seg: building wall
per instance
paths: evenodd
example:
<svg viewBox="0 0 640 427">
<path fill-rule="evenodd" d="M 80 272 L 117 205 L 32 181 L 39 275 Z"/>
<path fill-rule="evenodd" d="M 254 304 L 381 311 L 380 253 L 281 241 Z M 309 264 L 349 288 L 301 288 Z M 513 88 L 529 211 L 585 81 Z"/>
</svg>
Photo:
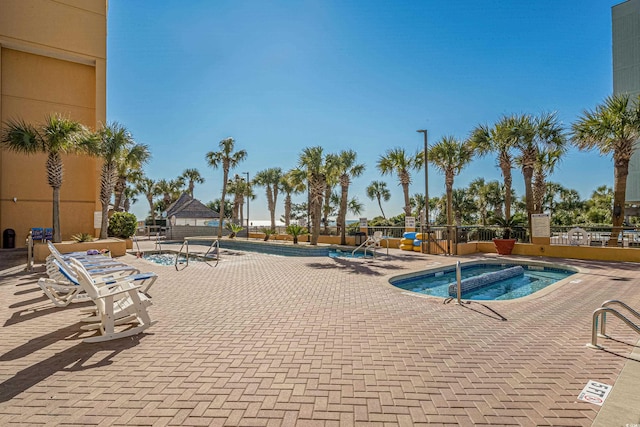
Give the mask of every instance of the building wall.
<svg viewBox="0 0 640 427">
<path fill-rule="evenodd" d="M 0 0 L 0 120 L 3 124 L 10 119 L 21 119 L 36 125 L 41 124 L 51 114 L 62 114 L 95 129 L 106 121 L 106 34 L 107 0 Z M 45 153 L 28 156 L 0 149 L 0 231 L 10 228 L 16 231 L 16 247 L 22 247 L 30 227 L 52 227 L 52 190 L 46 180 Z M 79 233 L 96 233 L 93 222 L 94 211 L 99 211 L 99 161 L 91 157 L 71 154 L 63 156 L 64 168 L 64 180 L 61 189 L 60 213 L 62 238 L 69 239 L 71 235 Z"/>
<path fill-rule="evenodd" d="M 613 81 L 614 93 L 628 93 L 634 97 L 640 95 L 640 0 L 630 0 L 612 7 Z M 640 147 L 638 147 L 630 162 L 626 193 L 627 203 L 640 204 Z"/>
</svg>

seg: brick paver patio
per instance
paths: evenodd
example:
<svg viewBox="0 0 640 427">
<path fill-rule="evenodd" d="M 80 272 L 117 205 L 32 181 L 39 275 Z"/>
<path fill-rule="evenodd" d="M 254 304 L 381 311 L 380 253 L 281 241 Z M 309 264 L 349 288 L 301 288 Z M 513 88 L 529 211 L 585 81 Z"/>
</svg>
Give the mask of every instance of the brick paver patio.
<svg viewBox="0 0 640 427">
<path fill-rule="evenodd" d="M 601 407 L 576 400 L 588 379 L 614 384 L 629 357 L 639 336 L 616 319 L 609 319 L 609 331 L 617 339 L 604 341 L 608 351 L 594 351 L 584 346 L 590 340 L 591 314 L 606 299 L 619 299 L 639 308 L 640 304 L 639 272 L 636 264 L 566 261 L 587 271 L 574 277 L 581 282 L 562 285 L 539 297 L 509 302 L 490 302 L 456 306 L 435 298 L 418 297 L 387 284 L 390 277 L 467 258 L 422 255 L 392 250 L 392 257 L 364 260 L 283 257 L 250 253 L 224 256 L 216 268 L 195 262 L 180 272 L 126 255 L 126 261 L 161 276 L 151 290 L 154 301 L 149 313 L 157 323 L 140 336 L 98 344 L 85 344 L 79 331 L 82 303 L 63 309 L 53 307 L 36 285 L 42 266 L 33 273 L 18 272 L 0 277 L 0 425 L 143 425 L 230 426 L 469 425 L 591 425 Z"/>
</svg>

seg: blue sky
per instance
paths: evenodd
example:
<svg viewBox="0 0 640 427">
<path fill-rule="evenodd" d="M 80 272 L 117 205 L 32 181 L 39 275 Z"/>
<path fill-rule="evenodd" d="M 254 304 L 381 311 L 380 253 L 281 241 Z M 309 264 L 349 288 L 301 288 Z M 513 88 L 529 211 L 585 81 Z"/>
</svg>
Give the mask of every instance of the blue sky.
<svg viewBox="0 0 640 427">
<path fill-rule="evenodd" d="M 393 196 L 384 206 L 387 216 L 401 213 L 403 195 L 394 175 L 381 177 L 374 164 L 390 148 L 403 147 L 411 153 L 423 148 L 423 137 L 415 130 L 428 128 L 430 144 L 449 134 L 464 140 L 475 125 L 495 122 L 502 114 L 555 112 L 567 127 L 586 109 L 592 109 L 612 92 L 611 38 L 611 7 L 620 0 L 522 0 L 396 1 L 304 0 L 300 1 L 110 0 L 108 23 L 107 119 L 127 126 L 137 142 L 149 144 L 153 158 L 144 170 L 152 179 L 174 179 L 187 168 L 197 168 L 207 181 L 195 187 L 195 197 L 205 202 L 221 197 L 222 171 L 206 166 L 205 153 L 218 150 L 219 140 L 232 136 L 238 149 L 247 149 L 248 157 L 233 173 L 248 172 L 252 175 L 269 167 L 294 168 L 302 148 L 320 145 L 329 153 L 352 148 L 367 168 L 361 177 L 354 179 L 349 193 L 365 204 L 364 216 L 371 218 L 380 214 L 377 204 L 366 197 L 365 188 L 372 180 L 385 180 Z M 571 149 L 550 179 L 587 196 L 599 185 L 613 185 L 612 158 Z M 494 157 L 474 160 L 455 180 L 454 188 L 463 187 L 477 177 L 502 180 Z M 257 199 L 251 202 L 251 219 L 269 219 L 264 188 L 256 188 Z M 431 197 L 444 194 L 444 179 L 434 168 L 429 168 L 429 193 Z M 415 172 L 410 194 L 424 191 L 424 171 Z M 141 220 L 149 211 L 143 196 L 132 210 Z M 524 192 L 521 173 L 516 169 L 513 182 L 519 196 Z M 278 200 L 277 218 L 283 213 L 282 200 Z"/>
</svg>

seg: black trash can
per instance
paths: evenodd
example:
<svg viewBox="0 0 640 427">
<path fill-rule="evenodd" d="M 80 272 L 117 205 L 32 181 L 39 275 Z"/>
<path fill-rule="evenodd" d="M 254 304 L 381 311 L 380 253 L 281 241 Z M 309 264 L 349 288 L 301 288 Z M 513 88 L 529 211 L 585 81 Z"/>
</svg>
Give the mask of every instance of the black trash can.
<svg viewBox="0 0 640 427">
<path fill-rule="evenodd" d="M 2 247 L 6 249 L 15 248 L 15 231 L 12 229 L 5 229 L 3 233 L 3 245 Z"/>
<path fill-rule="evenodd" d="M 355 245 L 358 246 L 364 243 L 366 239 L 366 233 L 362 232 L 356 232 L 355 235 Z"/>
</svg>

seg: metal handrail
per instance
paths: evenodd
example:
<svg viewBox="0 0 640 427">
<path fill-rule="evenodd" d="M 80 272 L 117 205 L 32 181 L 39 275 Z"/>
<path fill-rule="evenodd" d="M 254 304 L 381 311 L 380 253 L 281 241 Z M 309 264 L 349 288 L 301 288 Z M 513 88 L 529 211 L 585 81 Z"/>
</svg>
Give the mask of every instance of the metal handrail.
<svg viewBox="0 0 640 427">
<path fill-rule="evenodd" d="M 219 262 L 220 258 L 220 248 L 219 239 L 213 238 L 211 244 L 204 255 L 202 257 L 204 261 L 207 265 L 211 266 L 207 260 L 207 256 L 212 252 L 216 252 L 216 262 L 215 266 L 217 266 Z M 183 269 L 189 265 L 189 241 L 190 237 L 185 237 L 181 247 L 177 254 L 174 266 L 177 272 L 179 269 L 178 267 L 180 256 L 186 245 L 186 253 L 185 251 L 186 261 Z M 207 237 L 192 237 L 190 238 L 196 240 L 201 239 L 212 239 Z"/>
<path fill-rule="evenodd" d="M 640 318 L 640 315 L 634 310 L 627 305 L 619 301 L 611 300 L 606 302 L 599 308 L 594 311 L 592 321 L 592 334 L 591 343 L 587 344 L 587 347 L 598 349 L 604 348 L 596 343 L 599 335 L 597 332 L 598 326 L 598 318 L 602 316 L 601 324 L 605 322 L 604 317 L 606 313 L 611 313 L 620 319 L 636 332 L 640 334 L 640 327 L 634 323 L 628 318 L 618 311 L 610 307 L 604 305 L 605 304 L 619 304 L 626 308 L 628 308 L 635 316 Z M 604 332 L 604 328 L 601 326 L 601 332 Z M 607 335 L 602 334 L 603 338 Z"/>
<path fill-rule="evenodd" d="M 617 300 L 608 300 L 603 303 L 600 307 L 608 307 L 614 305 L 619 305 L 628 310 L 632 315 L 638 319 L 640 319 L 640 313 L 632 308 L 628 305 L 621 301 Z M 600 337 L 607 337 L 606 332 L 606 313 L 603 313 L 602 319 L 600 323 Z"/>
<path fill-rule="evenodd" d="M 376 257 L 376 253 L 377 245 L 374 239 L 370 237 L 368 237 L 362 244 L 352 251 L 352 256 L 355 256 L 355 253 L 360 249 L 364 247 L 364 257 L 366 257 L 367 251 L 367 250 L 370 246 L 374 246 L 373 253 L 374 258 Z M 369 245 L 369 243 L 374 243 L 373 245 Z"/>
</svg>

